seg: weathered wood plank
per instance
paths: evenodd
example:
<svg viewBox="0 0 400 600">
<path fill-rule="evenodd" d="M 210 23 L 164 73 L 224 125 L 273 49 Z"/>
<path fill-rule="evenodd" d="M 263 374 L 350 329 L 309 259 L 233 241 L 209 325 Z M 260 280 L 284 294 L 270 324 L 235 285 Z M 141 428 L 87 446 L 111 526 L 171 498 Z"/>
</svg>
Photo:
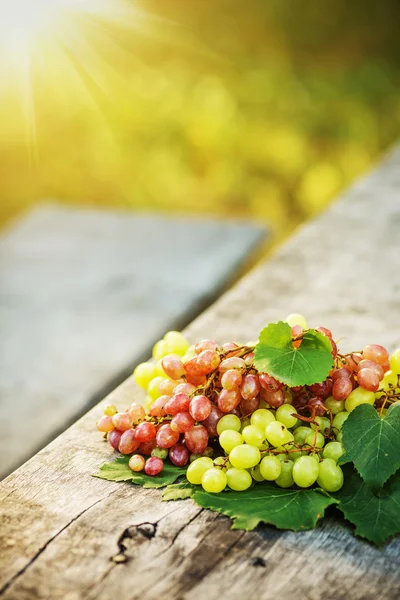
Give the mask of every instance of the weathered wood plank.
<svg viewBox="0 0 400 600">
<path fill-rule="evenodd" d="M 98 406 L 0 485 L 1 534 L 0 597 L 15 600 L 64 598 L 68 600 L 121 598 L 154 600 L 164 596 L 184 600 L 257 598 L 268 600 L 353 598 L 357 600 L 393 599 L 400 597 L 400 538 L 395 538 L 382 551 L 352 536 L 350 527 L 328 518 L 313 531 L 297 533 L 279 532 L 270 526 L 248 533 L 230 530 L 230 519 L 200 509 L 190 501 L 161 503 L 159 492 L 98 480 L 89 476 L 110 453 L 106 443 L 101 443 L 92 423 L 101 412 Z M 400 150 L 396 151 L 375 173 L 354 188 L 326 214 L 304 228 L 268 262 L 257 269 L 192 324 L 187 331 L 192 340 L 204 337 L 245 340 L 255 338 L 261 326 L 296 309 L 310 316 L 311 324 L 331 326 L 337 336 L 346 335 L 340 346 L 351 349 L 369 342 L 381 342 L 392 348 L 399 344 L 400 318 L 399 304 L 400 194 Z M 142 395 L 130 378 L 108 398 L 123 407 Z"/>
<path fill-rule="evenodd" d="M 238 269 L 266 233 L 263 229 L 249 224 L 225 223 L 206 219 L 168 218 L 151 215 L 80 210 L 50 206 L 34 211 L 0 238 L 0 425 L 2 432 L 0 440 L 0 478 L 34 453 L 125 378 L 164 331 L 187 323 L 215 298 L 237 273 Z"/>
</svg>

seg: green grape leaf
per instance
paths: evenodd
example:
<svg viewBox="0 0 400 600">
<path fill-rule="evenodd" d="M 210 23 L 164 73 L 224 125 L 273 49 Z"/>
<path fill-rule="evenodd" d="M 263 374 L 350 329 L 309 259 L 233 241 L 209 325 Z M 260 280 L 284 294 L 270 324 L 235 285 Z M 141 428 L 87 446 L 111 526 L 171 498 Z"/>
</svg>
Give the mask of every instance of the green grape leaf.
<svg viewBox="0 0 400 600">
<path fill-rule="evenodd" d="M 168 485 L 162 494 L 162 501 L 169 501 L 185 499 L 193 496 L 196 487 L 186 480 L 184 481 Z"/>
<path fill-rule="evenodd" d="M 243 492 L 230 491 L 220 494 L 213 494 L 202 491 L 195 491 L 193 495 L 195 502 L 201 506 L 226 515 L 233 519 L 232 529 L 243 529 L 248 531 L 252 530 L 261 523 L 271 524 L 280 529 L 289 529 L 295 531 L 314 528 L 317 522 L 324 514 L 325 509 L 338 501 L 319 489 L 308 489 L 300 490 L 279 488 L 275 484 L 259 483 L 253 487 Z"/>
<path fill-rule="evenodd" d="M 291 387 L 309 385 L 325 380 L 333 366 L 332 348 L 329 338 L 314 330 L 309 330 L 305 333 L 300 345 L 297 349 L 293 347 L 291 327 L 286 323 L 281 321 L 275 324 L 270 324 L 262 330 L 255 351 L 254 364 L 259 372 L 265 372 L 282 382 Z"/>
<path fill-rule="evenodd" d="M 164 462 L 164 467 L 162 472 L 155 476 L 149 476 L 142 472 L 135 473 L 128 466 L 130 456 L 121 456 L 112 462 L 103 464 L 97 473 L 92 476 L 107 480 L 119 482 L 124 481 L 129 481 L 134 484 L 142 486 L 146 488 L 161 488 L 173 483 L 180 477 L 186 473 L 186 469 L 174 466 L 168 462 Z"/>
<path fill-rule="evenodd" d="M 344 464 L 352 461 L 359 473 L 366 483 L 376 489 L 382 486 L 400 467 L 400 405 L 392 405 L 382 419 L 375 408 L 368 404 L 362 404 L 352 411 L 342 426 L 343 439 L 342 441 L 345 452 L 339 460 L 339 464 Z"/>
<path fill-rule="evenodd" d="M 344 484 L 340 491 L 333 495 L 340 501 L 338 508 L 344 514 L 345 518 L 356 526 L 356 534 L 380 546 L 389 538 L 400 532 L 400 472 L 396 473 L 379 492 L 376 496 L 370 488 L 361 478 L 352 465 L 345 465 L 344 470 Z"/>
</svg>

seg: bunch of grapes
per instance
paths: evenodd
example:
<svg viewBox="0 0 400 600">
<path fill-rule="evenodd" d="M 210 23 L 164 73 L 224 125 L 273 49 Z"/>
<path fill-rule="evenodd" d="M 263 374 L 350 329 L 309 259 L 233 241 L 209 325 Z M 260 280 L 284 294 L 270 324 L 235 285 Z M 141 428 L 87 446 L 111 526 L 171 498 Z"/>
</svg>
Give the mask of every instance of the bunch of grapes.
<svg viewBox="0 0 400 600">
<path fill-rule="evenodd" d="M 192 347 L 180 332 L 170 331 L 153 348 L 153 361 L 142 363 L 133 372 L 138 385 L 147 390 L 145 407 L 134 402 L 126 412 L 118 412 L 114 405 L 105 406 L 104 415 L 97 424 L 98 429 L 106 434 L 112 447 L 124 455 L 130 455 L 129 465 L 133 472 L 143 471 L 152 477 L 161 472 L 167 459 L 176 466 L 187 467 L 186 475 L 189 483 L 201 485 L 207 492 L 218 493 L 227 487 L 240 492 L 261 481 L 274 481 L 278 486 L 307 488 L 315 484 L 329 492 L 338 491 L 343 484 L 343 473 L 337 462 L 342 454 L 342 426 L 351 411 L 361 404 L 372 404 L 384 415 L 390 405 L 400 401 L 400 348 L 390 358 L 387 350 L 379 345 L 368 345 L 360 352 L 340 354 L 329 330 L 319 326 L 318 331 L 330 340 L 335 365 L 325 381 L 308 386 L 288 387 L 267 373 L 259 373 L 254 365 L 254 344 L 240 345 L 232 341 L 219 346 L 215 340 L 203 340 Z M 293 347 L 299 347 L 307 325 L 302 315 L 290 315 L 286 320 L 292 328 Z"/>
</svg>

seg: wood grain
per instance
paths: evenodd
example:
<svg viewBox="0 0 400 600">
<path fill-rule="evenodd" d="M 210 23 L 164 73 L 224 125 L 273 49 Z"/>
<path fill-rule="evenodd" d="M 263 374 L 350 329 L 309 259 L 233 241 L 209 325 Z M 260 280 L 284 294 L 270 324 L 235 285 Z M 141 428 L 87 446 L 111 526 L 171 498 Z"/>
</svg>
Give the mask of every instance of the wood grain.
<svg viewBox="0 0 400 600">
<path fill-rule="evenodd" d="M 66 208 L 47 206 L 32 212 L 0 237 L 0 359 L 0 478 L 27 459 L 122 381 L 149 351 L 152 345 L 166 330 L 185 325 L 210 303 L 237 274 L 240 267 L 265 234 L 265 230 L 250 224 L 226 223 L 210 219 L 170 218 L 151 215 Z"/>
<path fill-rule="evenodd" d="M 230 519 L 201 509 L 190 500 L 166 503 L 160 502 L 160 492 L 89 477 L 111 453 L 92 426 L 101 409 L 97 407 L 2 483 L 0 487 L 1 522 L 0 597 L 8 600 L 49 599 L 62 598 L 67 600 L 120 598 L 153 600 L 163 597 L 186 600 L 259 598 L 263 600 L 308 600 L 350 598 L 357 600 L 390 600 L 400 597 L 400 540 L 399 536 L 380 550 L 353 536 L 351 526 L 328 517 L 312 531 L 291 533 L 265 526 L 254 532 L 232 531 Z M 262 325 L 295 310 L 309 315 L 311 324 L 332 327 L 336 336 L 346 335 L 340 346 L 353 349 L 374 341 L 393 348 L 400 344 L 400 272 L 399 267 L 400 245 L 400 152 L 398 148 L 375 172 L 348 192 L 329 211 L 304 228 L 268 262 L 258 268 L 194 322 L 187 331 L 192 340 L 211 336 L 221 340 L 254 338 Z M 130 379 L 111 394 L 109 400 L 123 406 L 143 396 Z"/>
</svg>

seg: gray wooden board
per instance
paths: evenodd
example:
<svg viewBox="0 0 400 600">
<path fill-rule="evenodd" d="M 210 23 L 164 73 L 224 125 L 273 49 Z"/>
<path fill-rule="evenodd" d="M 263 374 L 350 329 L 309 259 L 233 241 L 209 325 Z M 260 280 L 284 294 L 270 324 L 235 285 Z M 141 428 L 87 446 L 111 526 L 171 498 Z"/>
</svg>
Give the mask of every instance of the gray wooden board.
<svg viewBox="0 0 400 600">
<path fill-rule="evenodd" d="M 109 212 L 45 206 L 26 216 L 0 238 L 0 477 L 15 468 L 54 437 L 127 376 L 134 365 L 147 355 L 152 344 L 169 329 L 186 324 L 213 300 L 236 275 L 240 266 L 265 235 L 265 229 L 248 223 L 225 222 L 209 219 L 176 218 L 120 212 Z"/>
<path fill-rule="evenodd" d="M 391 541 L 381 550 L 353 536 L 351 526 L 330 517 L 321 521 L 315 530 L 295 533 L 281 532 L 266 526 L 254 532 L 232 531 L 230 519 L 200 508 L 190 500 L 165 503 L 160 501 L 161 492 L 89 477 L 112 453 L 93 426 L 102 409 L 98 405 L 0 485 L 1 535 L 0 576 L 0 597 L 8 600 L 63 599 L 67 600 L 120 598 L 154 600 L 165 597 L 182 600 L 258 599 L 265 600 L 335 600 L 350 597 L 354 600 L 388 600 L 400 598 L 400 537 Z M 400 345 L 400 265 L 400 152 L 398 148 L 374 173 L 347 192 L 328 212 L 303 228 L 270 260 L 252 272 L 186 329 L 191 340 L 212 336 L 221 341 L 254 339 L 263 325 L 296 310 L 307 315 L 311 325 L 332 327 L 336 338 L 344 336 L 340 347 L 353 350 L 371 342 L 383 343 L 391 349 Z M 144 396 L 130 378 L 107 399 L 122 407 Z"/>
</svg>

